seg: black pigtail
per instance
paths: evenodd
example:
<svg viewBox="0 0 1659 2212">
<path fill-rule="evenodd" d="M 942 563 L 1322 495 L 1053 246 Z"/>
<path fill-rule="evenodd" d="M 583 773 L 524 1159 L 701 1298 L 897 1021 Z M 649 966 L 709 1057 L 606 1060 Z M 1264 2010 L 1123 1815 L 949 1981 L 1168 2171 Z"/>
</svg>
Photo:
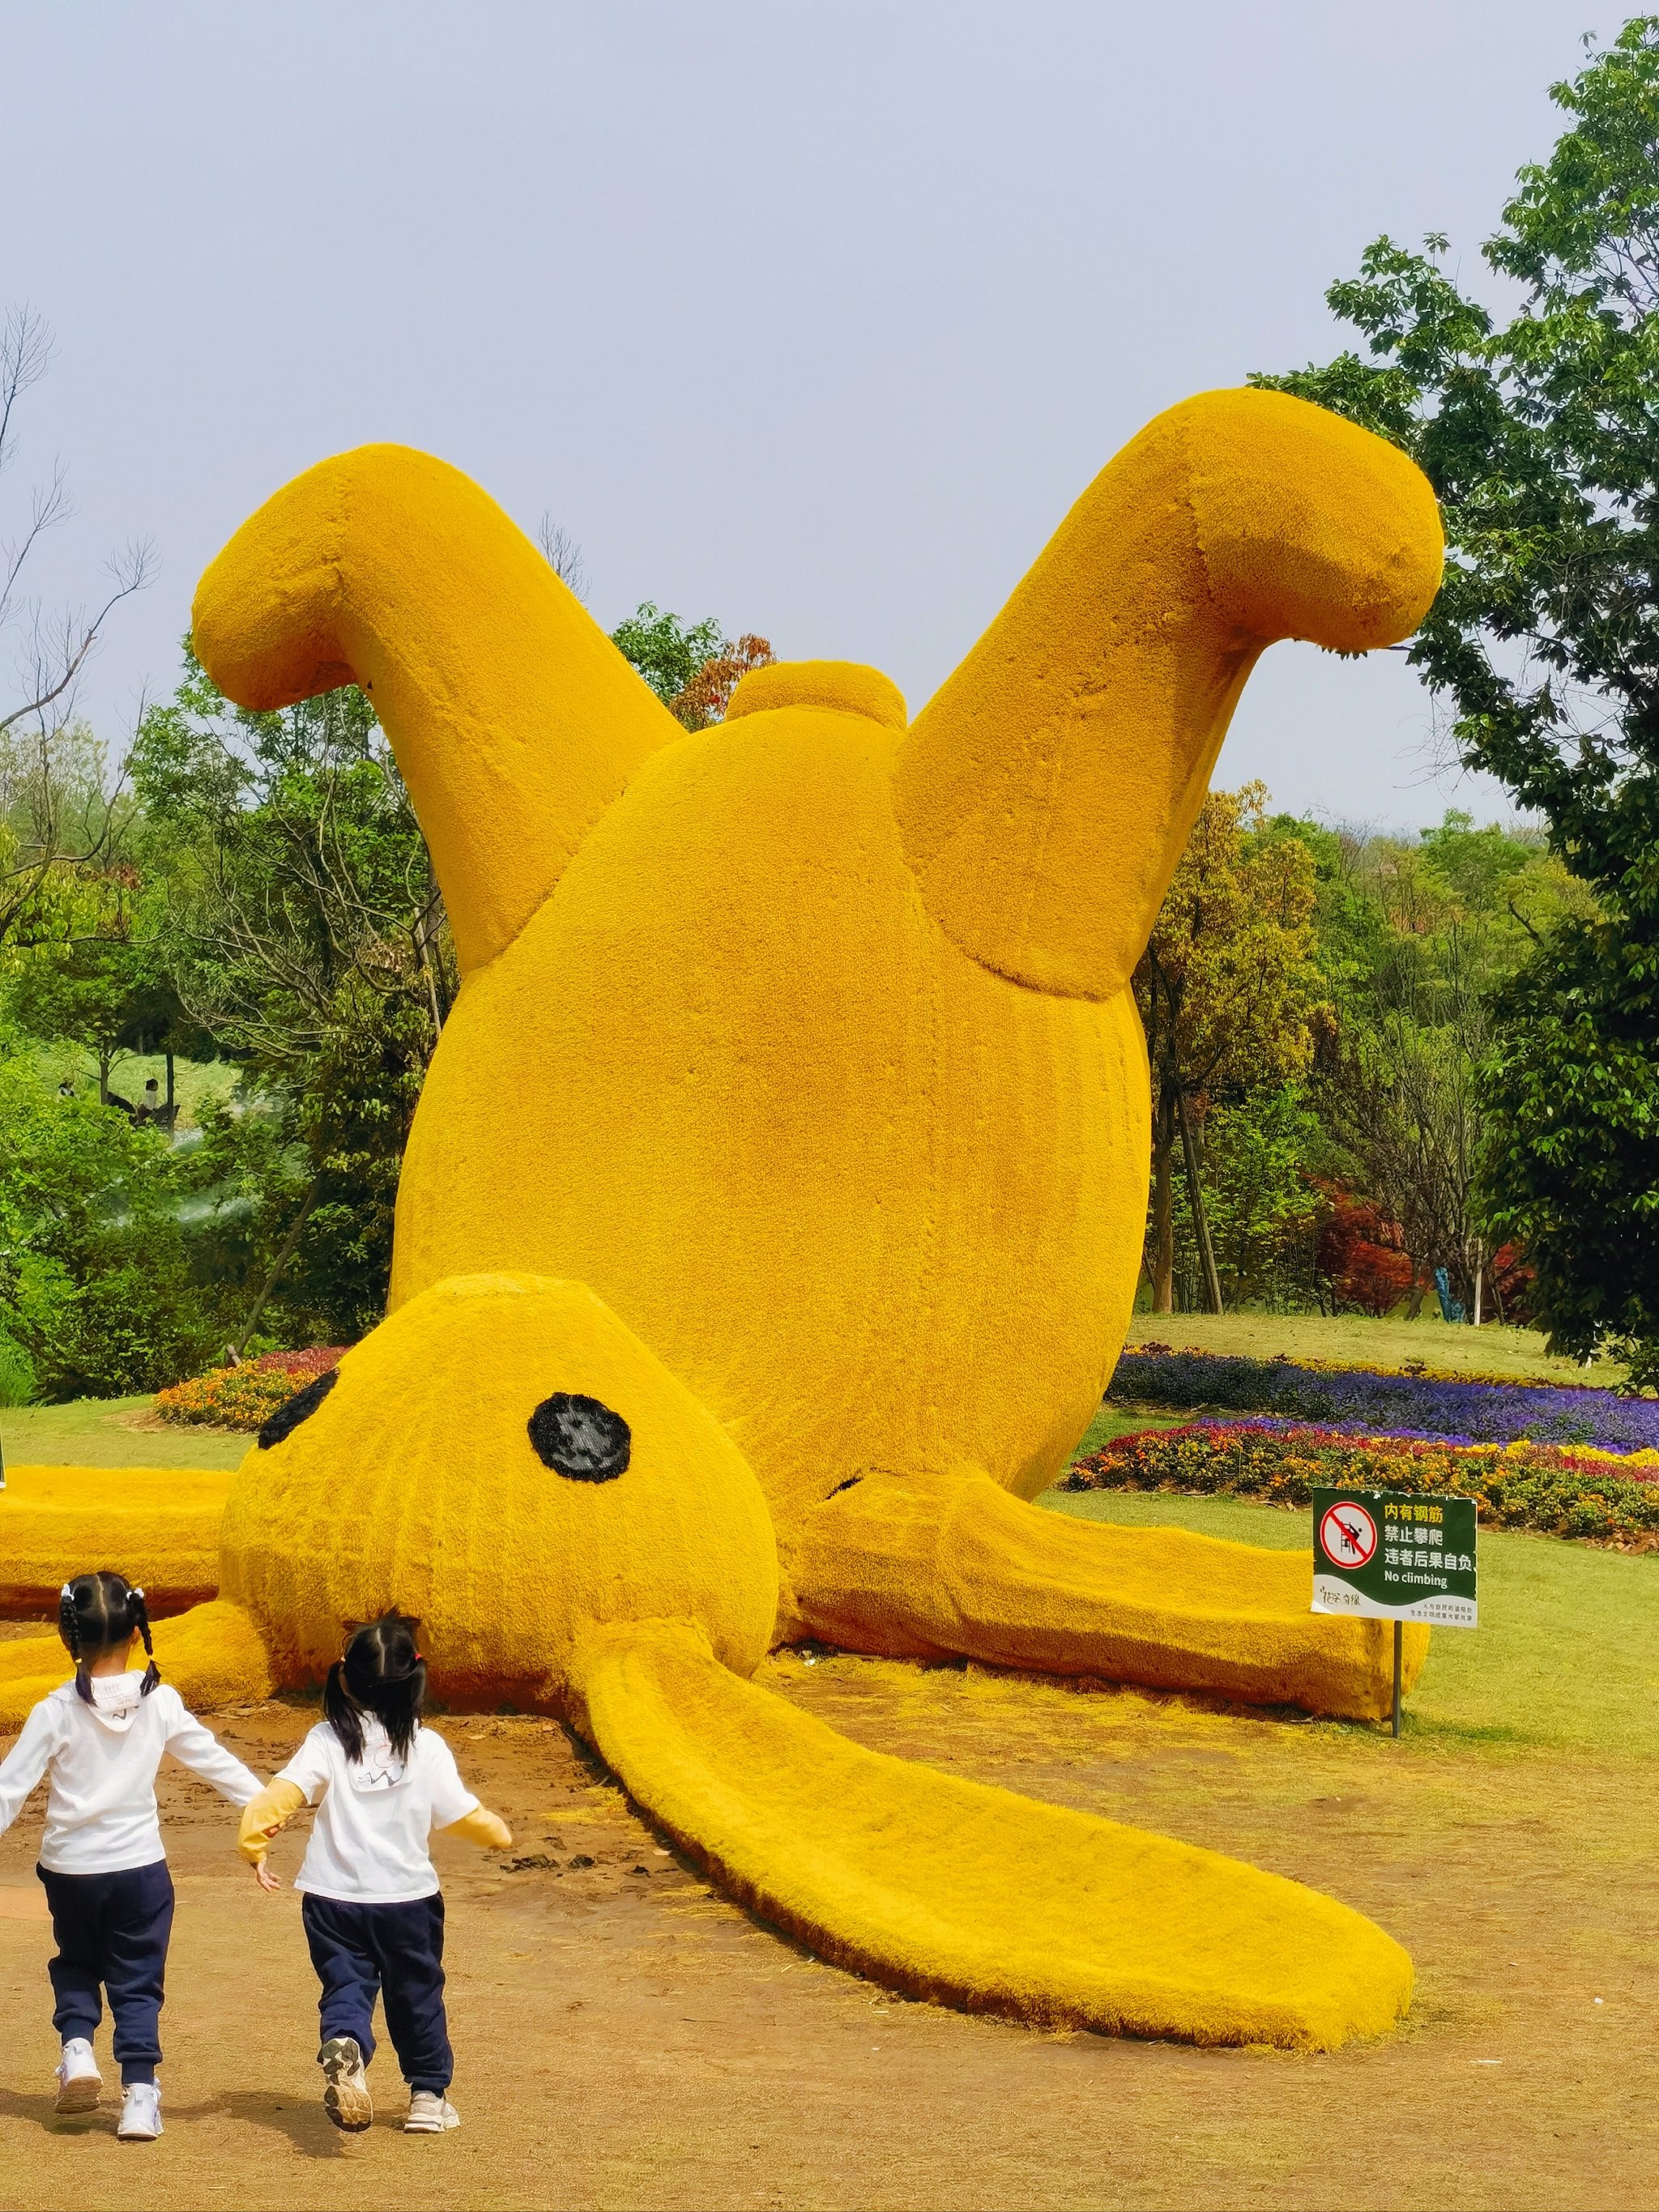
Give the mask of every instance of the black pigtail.
<svg viewBox="0 0 1659 2212">
<path fill-rule="evenodd" d="M 325 1690 L 324 1710 L 350 1762 L 361 1761 L 364 1752 L 363 1714 L 370 1714 L 382 1723 L 394 1753 L 407 1759 L 418 1727 L 426 1685 L 426 1667 L 416 1641 L 417 1620 L 390 1611 L 353 1631 L 343 1658 L 331 1668 Z"/>
<path fill-rule="evenodd" d="M 158 1686 L 161 1678 L 154 1655 L 150 1622 L 149 1618 L 145 1594 L 142 1587 L 131 1586 L 130 1596 L 130 1608 L 146 1653 L 148 1664 L 141 1684 L 141 1695 L 147 1696 Z"/>
<path fill-rule="evenodd" d="M 94 1702 L 83 1656 L 79 1630 L 78 1610 L 72 1585 L 64 1584 L 60 1595 L 59 1632 L 75 1665 L 75 1684 L 78 1696 L 89 1705 Z"/>
<path fill-rule="evenodd" d="M 330 1668 L 325 1682 L 323 1702 L 325 1718 L 333 1728 L 349 1762 L 361 1761 L 363 1750 L 363 1736 L 359 1711 L 345 1686 L 343 1662 L 337 1660 Z"/>
</svg>

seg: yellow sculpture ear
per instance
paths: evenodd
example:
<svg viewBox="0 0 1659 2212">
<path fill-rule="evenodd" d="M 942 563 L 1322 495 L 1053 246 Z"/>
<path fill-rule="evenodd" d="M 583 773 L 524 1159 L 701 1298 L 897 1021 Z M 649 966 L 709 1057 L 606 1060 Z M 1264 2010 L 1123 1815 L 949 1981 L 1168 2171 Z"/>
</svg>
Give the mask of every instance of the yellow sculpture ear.
<svg viewBox="0 0 1659 2212">
<path fill-rule="evenodd" d="M 983 638 L 913 724 L 895 765 L 895 801 L 907 854 L 932 914 L 964 951 L 998 973 L 1052 993 L 1104 999 L 1123 987 L 1141 952 L 1200 803 L 1234 705 L 1258 653 L 1278 637 L 1301 637 L 1345 651 L 1368 650 L 1409 635 L 1427 611 L 1439 582 L 1443 539 L 1432 489 L 1403 453 L 1322 410 L 1277 393 L 1236 390 L 1200 395 L 1156 418 L 1086 490 Z"/>
<path fill-rule="evenodd" d="M 241 527 L 202 578 L 193 611 L 194 647 L 216 683 L 238 704 L 269 710 L 354 680 L 369 691 L 411 792 L 434 860 L 464 970 L 481 966 L 510 943 L 550 890 L 585 836 L 643 759 L 684 732 L 507 515 L 471 480 L 447 465 L 406 447 L 372 445 L 322 463 L 283 489 Z"/>
</svg>

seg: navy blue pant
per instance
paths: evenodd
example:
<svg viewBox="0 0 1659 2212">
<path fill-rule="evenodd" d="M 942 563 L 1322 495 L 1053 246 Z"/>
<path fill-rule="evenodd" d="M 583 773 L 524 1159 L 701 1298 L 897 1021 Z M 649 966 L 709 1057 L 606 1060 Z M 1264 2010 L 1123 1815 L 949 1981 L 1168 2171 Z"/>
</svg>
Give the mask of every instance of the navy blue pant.
<svg viewBox="0 0 1659 2212">
<path fill-rule="evenodd" d="M 160 2060 L 159 2016 L 164 2000 L 164 1972 L 174 1907 L 174 1891 L 167 1863 L 163 1859 L 143 1867 L 106 1874 L 70 1875 L 36 1867 L 45 1887 L 59 1952 L 48 1968 L 56 1998 L 54 2025 L 62 2039 L 91 2038 L 101 2021 L 100 1984 L 106 1993 L 114 2025 L 113 2050 L 124 2083 L 153 2081 Z"/>
<path fill-rule="evenodd" d="M 301 1911 L 312 1961 L 322 1985 L 319 2008 L 322 2040 L 346 2035 L 356 2039 L 367 2064 L 376 2048 L 372 2026 L 376 1995 L 384 1996 L 386 2026 L 410 2089 L 444 2093 L 453 2076 L 443 1996 L 444 1903 L 441 1894 L 402 1903 L 356 1904 L 305 1893 Z"/>
</svg>

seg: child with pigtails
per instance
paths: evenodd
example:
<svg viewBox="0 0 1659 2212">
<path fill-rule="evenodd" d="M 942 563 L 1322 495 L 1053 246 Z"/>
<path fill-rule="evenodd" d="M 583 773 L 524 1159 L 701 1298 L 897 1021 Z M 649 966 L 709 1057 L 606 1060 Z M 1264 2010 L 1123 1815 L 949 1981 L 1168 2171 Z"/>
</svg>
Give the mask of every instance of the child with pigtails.
<svg viewBox="0 0 1659 2212">
<path fill-rule="evenodd" d="M 372 2021 L 378 2001 L 410 2094 L 404 2132 L 440 2135 L 460 2124 L 447 2094 L 453 2069 L 444 1998 L 444 1902 L 428 1841 L 434 1829 L 496 1850 L 511 1844 L 510 1829 L 465 1785 L 447 1743 L 422 1721 L 427 1671 L 413 1617 L 390 1612 L 355 1629 L 325 1679 L 323 1721 L 312 1729 L 293 1759 L 242 1814 L 239 1846 L 264 1889 L 281 1887 L 267 1863 L 267 1847 L 288 1820 L 307 1802 L 318 1808 L 295 1886 L 301 1893 L 303 1928 L 319 1981 L 324 2107 L 335 2126 L 355 2132 L 370 2126 L 374 2111 L 366 2071 L 376 2049 Z"/>
<path fill-rule="evenodd" d="M 40 1779 L 49 1780 L 46 1821 L 37 1872 L 46 1889 L 58 1951 L 48 1969 L 57 2000 L 53 2021 L 62 2042 L 56 2103 L 58 2112 L 85 2112 L 97 2106 L 102 2086 L 91 2041 L 101 2018 L 100 1987 L 109 2002 L 124 2095 L 117 2133 L 125 2141 L 150 2141 L 161 2135 L 158 2027 L 174 1896 L 160 1831 L 154 1778 L 165 1750 L 240 1807 L 258 1796 L 262 1784 L 187 1711 L 178 1693 L 160 1680 L 143 1590 L 108 1570 L 71 1578 L 61 1589 L 58 1630 L 75 1668 L 74 1677 L 33 1707 L 0 1771 L 0 1833 L 10 1825 Z M 142 1674 L 132 1667 L 133 1645 L 142 1639 L 147 1662 Z"/>
</svg>

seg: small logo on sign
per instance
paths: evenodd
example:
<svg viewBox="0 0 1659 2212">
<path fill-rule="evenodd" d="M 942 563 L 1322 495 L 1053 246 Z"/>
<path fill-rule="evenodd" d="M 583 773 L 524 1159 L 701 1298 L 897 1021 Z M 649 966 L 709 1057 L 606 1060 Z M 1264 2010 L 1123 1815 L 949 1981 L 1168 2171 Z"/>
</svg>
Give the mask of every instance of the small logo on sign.
<svg viewBox="0 0 1659 2212">
<path fill-rule="evenodd" d="M 1334 1565 L 1345 1569 L 1362 1568 L 1371 1559 L 1376 1549 L 1378 1536 L 1377 1527 L 1370 1514 L 1359 1505 L 1343 1502 L 1328 1509 L 1320 1522 L 1320 1541 L 1326 1556 Z"/>
</svg>

